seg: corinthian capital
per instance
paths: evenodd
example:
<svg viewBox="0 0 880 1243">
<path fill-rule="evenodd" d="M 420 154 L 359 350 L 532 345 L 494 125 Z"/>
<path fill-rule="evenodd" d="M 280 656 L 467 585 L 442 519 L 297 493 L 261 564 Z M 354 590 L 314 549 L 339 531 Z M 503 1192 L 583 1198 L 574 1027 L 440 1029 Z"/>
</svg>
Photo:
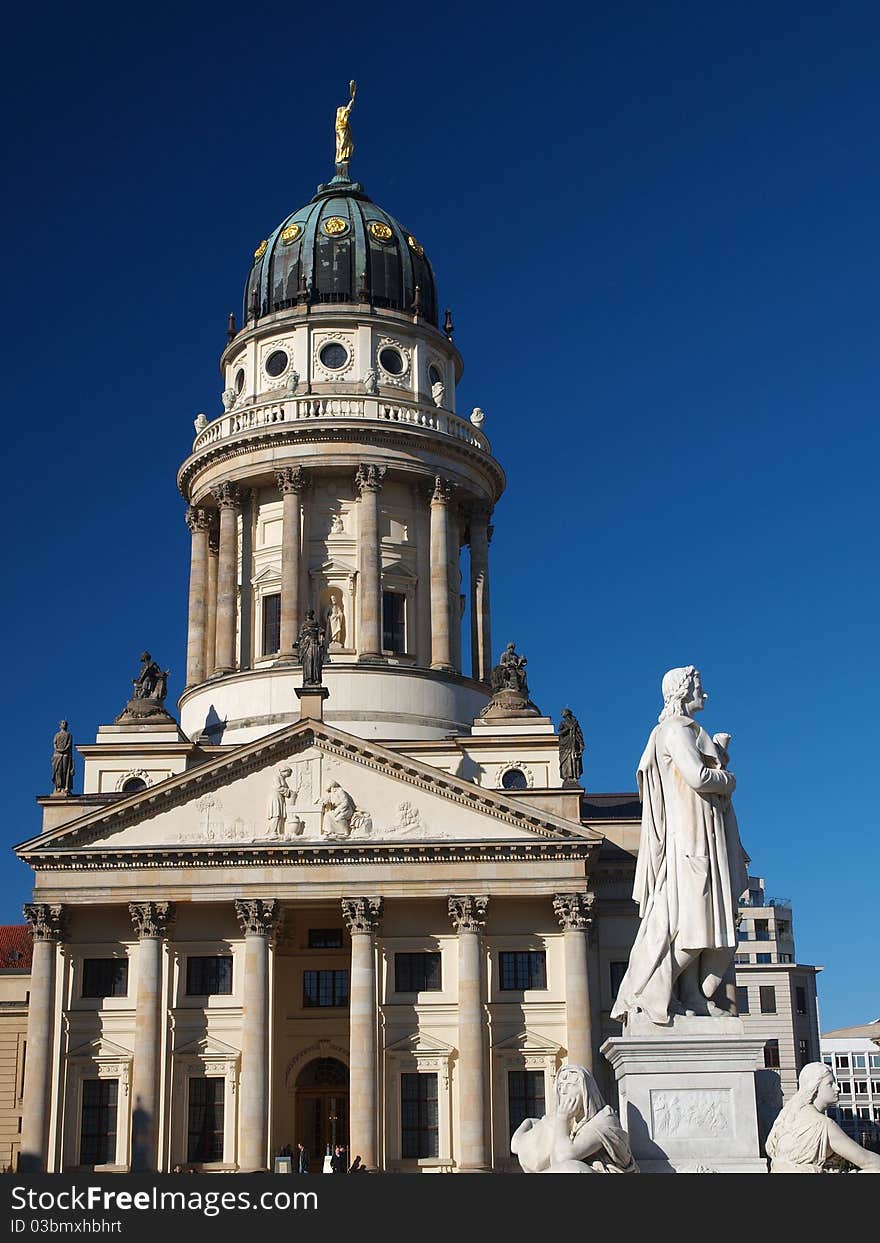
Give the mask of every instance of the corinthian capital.
<svg viewBox="0 0 880 1243">
<path fill-rule="evenodd" d="M 350 899 L 342 899 L 342 915 L 350 934 L 365 933 L 372 933 L 377 930 L 383 913 L 383 898 L 358 897 Z"/>
<path fill-rule="evenodd" d="M 561 927 L 566 930 L 571 929 L 582 931 L 588 931 L 592 924 L 592 909 L 596 896 L 592 893 L 565 893 L 555 895 L 553 899 L 553 906 L 554 912 Z"/>
<path fill-rule="evenodd" d="M 29 903 L 24 905 L 23 910 L 25 918 L 32 928 L 34 941 L 59 942 L 63 936 L 64 908 L 60 905 L 53 905 L 41 903 Z"/>
<path fill-rule="evenodd" d="M 129 903 L 129 910 L 135 932 L 140 939 L 149 938 L 163 938 L 170 929 L 175 917 L 175 910 L 173 904 L 168 902 L 148 902 L 144 903 Z"/>
<path fill-rule="evenodd" d="M 360 464 L 355 475 L 355 486 L 360 496 L 365 492 L 378 492 L 381 488 L 387 467 L 371 464 Z"/>
<path fill-rule="evenodd" d="M 235 906 L 236 916 L 245 935 L 256 935 L 269 936 L 276 930 L 280 919 L 280 902 L 276 899 L 255 899 L 253 900 L 235 900 Z"/>
<path fill-rule="evenodd" d="M 225 481 L 217 485 L 212 486 L 211 491 L 219 509 L 236 509 L 240 507 L 245 497 L 243 490 L 236 484 L 230 481 Z"/>
<path fill-rule="evenodd" d="M 448 503 L 452 497 L 453 489 L 453 485 L 448 481 L 437 475 L 434 480 L 434 485 L 431 500 L 434 502 Z"/>
<path fill-rule="evenodd" d="M 480 932 L 485 924 L 489 899 L 485 896 L 450 896 L 448 902 L 448 911 L 456 932 Z"/>
<path fill-rule="evenodd" d="M 306 489 L 308 482 L 308 473 L 301 467 L 286 467 L 276 471 L 277 487 L 282 494 L 293 493 L 301 494 Z"/>
<path fill-rule="evenodd" d="M 195 507 L 188 507 L 185 516 L 185 520 L 190 532 L 194 535 L 198 532 L 203 532 L 209 530 L 211 525 L 211 518 L 207 511 L 201 508 Z"/>
</svg>

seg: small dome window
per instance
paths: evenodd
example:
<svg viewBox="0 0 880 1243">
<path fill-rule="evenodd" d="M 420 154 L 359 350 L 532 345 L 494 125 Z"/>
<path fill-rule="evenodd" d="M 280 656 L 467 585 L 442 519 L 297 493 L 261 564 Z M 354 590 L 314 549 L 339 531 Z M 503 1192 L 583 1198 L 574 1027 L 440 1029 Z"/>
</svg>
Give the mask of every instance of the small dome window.
<svg viewBox="0 0 880 1243">
<path fill-rule="evenodd" d="M 442 383 L 443 381 L 442 375 L 440 369 L 435 365 L 431 365 L 428 372 L 431 385 Z"/>
<path fill-rule="evenodd" d="M 339 370 L 345 367 L 348 361 L 348 352 L 344 346 L 338 342 L 330 342 L 321 348 L 319 356 L 321 363 L 327 368 L 333 370 Z"/>
<path fill-rule="evenodd" d="M 241 393 L 244 385 L 245 377 L 244 369 L 239 369 L 236 374 L 234 384 L 235 391 L 238 395 Z"/>
<path fill-rule="evenodd" d="M 146 782 L 141 777 L 130 777 L 123 783 L 122 790 L 123 794 L 131 795 L 142 791 L 147 788 Z"/>
<path fill-rule="evenodd" d="M 402 356 L 398 350 L 388 347 L 382 349 L 379 354 L 379 362 L 382 368 L 391 375 L 398 376 L 402 374 L 405 368 Z"/>
<path fill-rule="evenodd" d="M 265 369 L 267 374 L 271 377 L 278 377 L 285 371 L 288 365 L 288 356 L 286 352 L 282 350 L 275 350 L 270 354 L 265 363 Z"/>
<path fill-rule="evenodd" d="M 528 789 L 528 782 L 525 774 L 521 769 L 513 767 L 506 770 L 502 776 L 501 783 L 503 789 L 511 791 L 520 791 Z"/>
</svg>

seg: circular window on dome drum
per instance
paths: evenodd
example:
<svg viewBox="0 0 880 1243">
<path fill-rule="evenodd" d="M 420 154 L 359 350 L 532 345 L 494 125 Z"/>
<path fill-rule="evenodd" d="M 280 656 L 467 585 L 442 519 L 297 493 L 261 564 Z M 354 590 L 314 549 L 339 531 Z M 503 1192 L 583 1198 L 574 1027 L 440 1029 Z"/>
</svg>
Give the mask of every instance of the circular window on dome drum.
<svg viewBox="0 0 880 1243">
<path fill-rule="evenodd" d="M 442 383 L 442 375 L 438 367 L 432 364 L 429 368 L 429 380 L 432 385 Z"/>
<path fill-rule="evenodd" d="M 236 374 L 234 384 L 235 391 L 238 395 L 241 393 L 244 385 L 245 377 L 245 373 L 243 369 L 239 369 Z"/>
<path fill-rule="evenodd" d="M 402 374 L 405 368 L 404 360 L 398 350 L 387 347 L 381 350 L 379 354 L 379 362 L 382 368 L 391 375 L 398 376 Z"/>
<path fill-rule="evenodd" d="M 285 371 L 288 365 L 288 356 L 286 352 L 282 350 L 274 350 L 268 357 L 265 363 L 265 371 L 271 377 L 278 377 Z"/>
<path fill-rule="evenodd" d="M 330 342 L 322 347 L 319 354 L 320 361 L 327 368 L 333 370 L 340 370 L 348 363 L 348 353 L 344 346 L 338 342 Z"/>
<path fill-rule="evenodd" d="M 523 771 L 518 768 L 509 768 L 502 775 L 501 783 L 503 789 L 513 791 L 521 791 L 528 788 L 528 781 Z"/>
</svg>

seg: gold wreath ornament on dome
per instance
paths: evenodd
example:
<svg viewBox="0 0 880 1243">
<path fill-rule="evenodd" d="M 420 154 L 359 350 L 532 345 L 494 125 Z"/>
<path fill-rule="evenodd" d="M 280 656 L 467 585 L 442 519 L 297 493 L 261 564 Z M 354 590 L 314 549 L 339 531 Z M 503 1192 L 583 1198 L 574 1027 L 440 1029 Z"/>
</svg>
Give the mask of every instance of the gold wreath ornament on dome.
<svg viewBox="0 0 880 1243">
<path fill-rule="evenodd" d="M 257 248 L 254 253 L 254 259 L 257 260 L 261 258 L 265 253 L 267 249 L 267 240 L 263 239 Z"/>
<path fill-rule="evenodd" d="M 348 222 L 339 216 L 331 216 L 324 221 L 322 227 L 323 231 L 327 236 L 334 237 L 346 232 L 348 229 Z"/>
<path fill-rule="evenodd" d="M 380 221 L 372 221 L 369 227 L 372 236 L 381 241 L 386 242 L 392 238 L 392 230 L 388 225 Z"/>
<path fill-rule="evenodd" d="M 407 242 L 412 250 L 421 257 L 424 255 L 424 249 L 420 243 L 411 235 L 407 235 Z"/>
<path fill-rule="evenodd" d="M 298 239 L 302 231 L 301 224 L 294 223 L 284 229 L 281 234 L 281 242 L 286 245 L 291 243 Z"/>
</svg>

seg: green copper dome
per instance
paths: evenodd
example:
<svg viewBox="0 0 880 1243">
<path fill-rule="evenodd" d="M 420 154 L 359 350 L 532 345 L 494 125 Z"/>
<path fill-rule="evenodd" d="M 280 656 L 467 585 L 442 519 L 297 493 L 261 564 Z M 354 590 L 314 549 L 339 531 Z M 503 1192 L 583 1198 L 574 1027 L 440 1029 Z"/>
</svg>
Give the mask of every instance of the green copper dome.
<svg viewBox="0 0 880 1243">
<path fill-rule="evenodd" d="M 256 250 L 244 297 L 244 322 L 304 304 L 359 303 L 416 314 L 437 325 L 437 299 L 433 269 L 418 240 L 386 212 L 371 201 L 360 184 L 339 176 L 320 188 L 310 203 L 290 214 Z"/>
</svg>

